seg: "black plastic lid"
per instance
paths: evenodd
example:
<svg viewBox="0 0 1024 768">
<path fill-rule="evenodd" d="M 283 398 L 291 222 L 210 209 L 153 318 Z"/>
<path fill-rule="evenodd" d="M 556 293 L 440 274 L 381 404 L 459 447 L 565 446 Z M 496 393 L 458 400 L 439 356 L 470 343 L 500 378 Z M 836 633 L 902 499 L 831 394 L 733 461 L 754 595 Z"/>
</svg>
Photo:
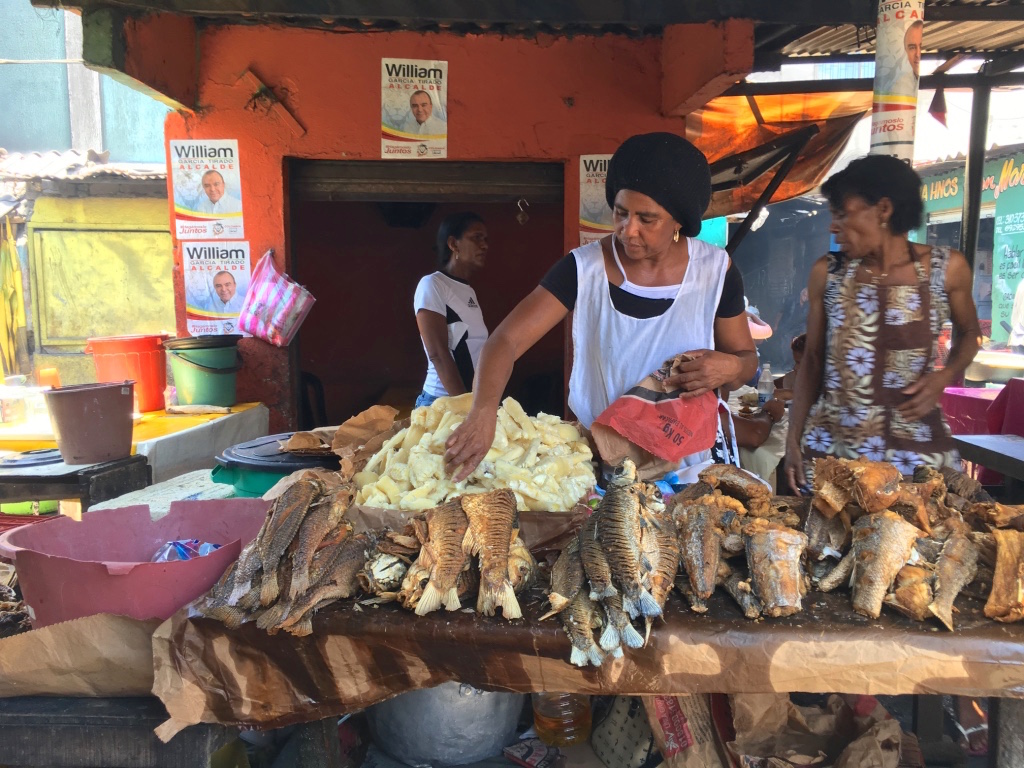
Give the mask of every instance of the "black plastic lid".
<svg viewBox="0 0 1024 768">
<path fill-rule="evenodd" d="M 321 456 L 311 456 L 297 455 L 280 451 L 280 443 L 286 441 L 294 433 L 284 433 L 263 437 L 225 449 L 216 459 L 219 464 L 229 467 L 235 466 L 245 469 L 269 472 L 293 472 L 303 469 L 319 467 L 337 470 L 340 466 L 340 459 L 337 455 Z"/>
<path fill-rule="evenodd" d="M 175 350 L 186 350 L 220 348 L 235 346 L 242 336 L 238 334 L 231 335 L 204 335 L 165 340 L 163 344 L 163 348 Z"/>
<path fill-rule="evenodd" d="M 62 461 L 61 455 L 58 449 L 54 448 L 40 449 L 23 452 L 0 459 L 0 466 L 7 468 L 21 468 L 48 465 L 58 463 Z"/>
</svg>

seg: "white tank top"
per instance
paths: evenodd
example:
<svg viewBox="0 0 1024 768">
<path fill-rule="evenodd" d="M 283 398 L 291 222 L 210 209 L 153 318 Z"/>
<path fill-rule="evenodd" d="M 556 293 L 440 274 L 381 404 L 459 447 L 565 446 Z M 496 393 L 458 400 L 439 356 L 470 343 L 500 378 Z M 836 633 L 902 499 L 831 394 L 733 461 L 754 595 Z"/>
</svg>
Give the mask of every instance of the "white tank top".
<svg viewBox="0 0 1024 768">
<path fill-rule="evenodd" d="M 663 315 L 640 320 L 621 313 L 612 304 L 601 244 L 597 241 L 573 250 L 577 268 L 578 286 L 572 328 L 574 357 L 569 386 L 569 407 L 588 430 L 597 416 L 612 402 L 675 355 L 694 349 L 714 349 L 714 323 L 729 262 L 728 254 L 722 249 L 688 237 L 689 264 L 672 304 Z M 684 466 L 703 460 L 704 456 L 695 456 L 693 461 L 684 460 Z"/>
</svg>

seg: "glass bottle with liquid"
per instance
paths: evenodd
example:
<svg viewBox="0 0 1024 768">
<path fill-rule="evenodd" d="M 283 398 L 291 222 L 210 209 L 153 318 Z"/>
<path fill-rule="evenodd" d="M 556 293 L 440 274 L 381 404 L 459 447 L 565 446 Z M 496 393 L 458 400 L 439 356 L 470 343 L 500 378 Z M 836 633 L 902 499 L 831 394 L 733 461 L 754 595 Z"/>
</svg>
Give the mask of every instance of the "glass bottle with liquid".
<svg viewBox="0 0 1024 768">
<path fill-rule="evenodd" d="M 539 739 L 549 746 L 562 747 L 584 742 L 589 738 L 591 731 L 591 709 L 589 696 L 579 694 L 542 692 L 532 694 L 535 730 Z"/>
</svg>

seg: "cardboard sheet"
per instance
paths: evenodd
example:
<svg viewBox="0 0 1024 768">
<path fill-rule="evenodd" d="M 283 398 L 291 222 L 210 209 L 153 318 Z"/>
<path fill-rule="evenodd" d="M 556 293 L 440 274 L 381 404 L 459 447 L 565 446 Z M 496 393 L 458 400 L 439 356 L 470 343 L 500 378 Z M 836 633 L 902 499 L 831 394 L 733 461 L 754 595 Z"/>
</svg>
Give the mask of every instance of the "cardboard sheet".
<svg viewBox="0 0 1024 768">
<path fill-rule="evenodd" d="M 843 692 L 881 694 L 937 693 L 1024 698 L 1024 624 L 1002 625 L 983 618 L 980 601 L 961 597 L 957 632 L 951 633 L 886 613 L 873 623 L 851 612 L 848 593 L 811 594 L 806 611 L 791 617 L 750 623 L 726 595 L 716 593 L 709 601 L 708 615 L 691 614 L 674 593 L 668 600 L 665 623 L 655 625 L 649 646 L 598 668 L 577 668 L 568 663 L 569 643 L 557 621 L 536 621 L 545 608 L 543 589 L 535 588 L 520 600 L 526 619 L 512 623 L 461 612 L 439 612 L 420 618 L 392 605 L 355 610 L 352 601 L 337 602 L 316 615 L 313 635 L 301 639 L 282 634 L 270 637 L 251 624 L 233 632 L 208 619 L 190 620 L 181 612 L 162 625 L 154 636 L 156 680 L 153 692 L 163 700 L 173 720 L 162 736 L 191 723 L 210 722 L 276 727 L 356 710 L 406 691 L 457 679 L 483 689 L 525 692 L 552 690 L 592 694 L 669 695 L 701 693 Z"/>
<path fill-rule="evenodd" d="M 120 616 L 99 614 L 53 625 L 0 640 L 0 698 L 46 695 L 102 697 L 148 696 L 153 685 L 152 634 L 160 624 L 159 620 L 142 621 Z"/>
</svg>

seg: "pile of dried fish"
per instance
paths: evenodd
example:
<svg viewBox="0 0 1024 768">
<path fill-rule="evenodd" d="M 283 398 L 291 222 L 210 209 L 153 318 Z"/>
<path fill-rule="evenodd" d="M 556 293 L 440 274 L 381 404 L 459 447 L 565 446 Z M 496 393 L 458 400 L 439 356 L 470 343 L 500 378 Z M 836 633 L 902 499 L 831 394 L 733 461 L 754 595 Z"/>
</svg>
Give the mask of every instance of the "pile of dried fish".
<svg viewBox="0 0 1024 768">
<path fill-rule="evenodd" d="M 14 590 L 6 585 L 0 585 L 0 636 L 4 637 L 31 630 L 31 621 L 25 604 L 19 600 Z"/>
<path fill-rule="evenodd" d="M 615 657 L 622 656 L 622 645 L 633 648 L 645 646 L 646 638 L 632 625 L 632 620 L 644 618 L 648 637 L 654 619 L 660 615 L 678 569 L 679 551 L 675 528 L 655 487 L 638 481 L 635 464 L 627 458 L 615 471 L 600 505 L 574 540 L 564 549 L 553 567 L 549 600 L 552 609 L 544 618 L 558 613 L 572 647 L 570 661 L 577 666 L 600 665 L 608 652 Z M 598 641 L 594 641 L 594 629 L 602 629 Z"/>
<path fill-rule="evenodd" d="M 516 594 L 533 584 L 537 565 L 519 535 L 515 496 L 506 490 L 454 498 L 414 518 L 402 531 L 383 529 L 355 533 L 345 517 L 355 492 L 344 473 L 301 473 L 276 499 L 261 530 L 214 588 L 193 606 L 196 613 L 235 628 L 250 620 L 272 635 L 281 630 L 300 636 L 311 634 L 313 613 L 334 601 L 364 595 L 368 605 L 395 601 L 422 616 L 444 605 L 449 610 L 459 610 L 462 600 L 479 591 L 477 611 L 490 616 L 500 607 L 506 619 L 522 617 Z"/>
</svg>

